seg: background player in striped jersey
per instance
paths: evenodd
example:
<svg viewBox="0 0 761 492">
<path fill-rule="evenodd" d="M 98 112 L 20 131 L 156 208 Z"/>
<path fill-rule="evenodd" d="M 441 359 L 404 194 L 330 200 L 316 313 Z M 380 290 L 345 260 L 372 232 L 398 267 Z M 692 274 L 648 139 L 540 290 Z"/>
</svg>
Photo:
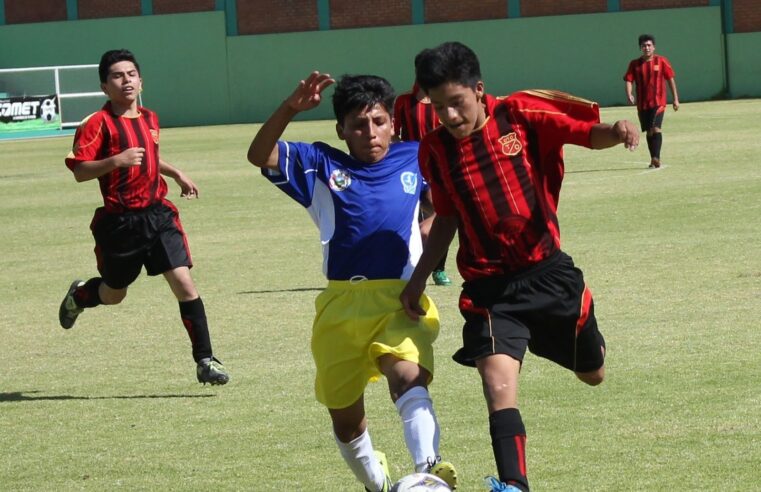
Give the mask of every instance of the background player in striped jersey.
<svg viewBox="0 0 761 492">
<path fill-rule="evenodd" d="M 593 386 L 601 383 L 604 376 L 604 340 L 597 328 L 591 294 L 573 260 L 561 250 L 557 206 L 564 169 L 563 145 L 568 143 L 599 149 L 621 144 L 633 150 L 639 142 L 639 133 L 632 123 L 620 120 L 613 125 L 600 124 L 597 104 L 556 91 L 523 91 L 501 99 L 485 93 L 478 60 L 471 49 L 455 41 L 422 52 L 416 69 L 417 81 L 430 98 L 443 126 L 425 135 L 420 145 L 420 168 L 431 186 L 436 214 L 424 252 L 400 298 L 410 318 L 417 319 L 426 309 L 417 302 L 425 288 L 425 279 L 455 235 L 459 231 L 458 268 L 465 281 L 459 304 L 464 319 L 463 346 L 453 357 L 462 365 L 478 367 L 489 412 L 490 432 L 499 479 L 489 478 L 492 490 L 529 490 L 525 457 L 525 430 L 517 402 L 519 374 L 526 348 L 574 372 L 579 379 Z"/>
<path fill-rule="evenodd" d="M 641 34 L 638 40 L 642 56 L 631 61 L 624 76 L 627 99 L 630 104 L 637 106 L 641 130 L 646 132 L 646 138 L 651 158 L 649 168 L 657 168 L 661 167 L 660 154 L 662 143 L 662 134 L 661 130 L 667 104 L 666 91 L 666 84 L 670 88 L 673 100 L 672 106 L 675 112 L 679 109 L 679 101 L 674 71 L 668 59 L 655 53 L 655 37 L 649 34 Z M 631 91 L 636 84 L 636 99 Z"/>
<path fill-rule="evenodd" d="M 394 130 L 397 137 L 403 141 L 420 141 L 424 135 L 439 125 L 439 120 L 432 106 L 428 97 L 415 82 L 410 92 L 399 94 L 394 103 Z M 445 271 L 447 255 L 446 252 L 433 271 L 432 276 L 435 284 L 444 286 L 451 285 L 451 281 Z M 424 243 L 427 237 L 428 226 L 422 231 Z"/>
<path fill-rule="evenodd" d="M 102 91 L 110 98 L 101 110 L 89 116 L 80 126 L 75 134 L 73 150 L 66 158 L 66 164 L 78 182 L 98 179 L 105 205 L 96 210 L 90 226 L 95 240 L 95 251 L 100 277 L 94 277 L 85 282 L 75 279 L 66 294 L 59 309 L 59 320 L 62 328 L 71 329 L 82 310 L 104 304 L 118 304 L 125 298 L 129 285 L 138 277 L 143 265 L 150 276 L 163 274 L 179 303 L 181 320 L 190 337 L 198 382 L 225 385 L 230 377 L 213 354 L 204 306 L 190 274 L 192 263 L 186 237 L 176 207 L 166 198 L 167 185 L 161 175 L 173 178 L 181 188 L 181 196 L 192 198 L 199 196 L 197 187 L 185 174 L 159 157 L 159 127 L 157 114 L 138 105 L 138 96 L 143 88 L 139 65 L 132 53 L 126 50 L 112 50 L 103 54 L 98 65 Z"/>
<path fill-rule="evenodd" d="M 311 344 L 316 369 L 315 392 L 317 400 L 327 407 L 340 453 L 358 480 L 370 491 L 386 491 L 391 487 L 383 453 L 374 453 L 363 405 L 366 384 L 384 375 L 403 424 L 404 437 L 416 471 L 431 471 L 456 486 L 456 474 L 451 465 L 438 459 L 439 428 L 427 388 L 433 377 L 433 343 L 439 332 L 438 312 L 427 295 L 417 300 L 427 308 L 427 314 L 413 322 L 402 311 L 398 298 L 419 257 L 422 248 L 417 219 L 425 184 L 419 173 L 416 142 L 393 143 L 392 110 L 395 92 L 385 79 L 368 75 L 342 77 L 335 88 L 333 103 L 338 137 L 346 142 L 349 154 L 326 144 L 278 141 L 295 115 L 320 105 L 323 91 L 335 81 L 328 75 L 313 71 L 262 125 L 250 146 L 247 159 L 286 194 L 306 208 L 318 228 L 323 250 L 323 268 L 329 286 L 317 297 Z"/>
</svg>

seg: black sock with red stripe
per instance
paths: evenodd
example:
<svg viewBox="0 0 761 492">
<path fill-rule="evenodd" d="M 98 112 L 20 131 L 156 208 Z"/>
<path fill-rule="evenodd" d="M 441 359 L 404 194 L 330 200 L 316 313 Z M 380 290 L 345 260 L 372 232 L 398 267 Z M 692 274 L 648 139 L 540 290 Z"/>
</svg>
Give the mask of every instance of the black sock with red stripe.
<svg viewBox="0 0 761 492">
<path fill-rule="evenodd" d="M 529 486 L 526 471 L 525 447 L 526 441 L 526 431 L 519 410 L 515 408 L 509 408 L 494 412 L 489 416 L 492 445 L 500 481 L 519 488 L 524 491 L 529 491 Z"/>
<path fill-rule="evenodd" d="M 653 135 L 648 134 L 646 137 L 647 144 L 650 156 L 652 158 L 656 157 L 654 150 Z"/>
<path fill-rule="evenodd" d="M 212 357 L 212 350 L 204 305 L 200 297 L 190 301 L 183 301 L 179 302 L 179 307 L 182 321 L 187 331 L 191 341 L 193 358 L 197 362 L 203 359 Z"/>
<path fill-rule="evenodd" d="M 651 156 L 659 160 L 660 160 L 660 155 L 662 143 L 662 132 L 656 132 L 651 136 L 652 142 Z"/>
<path fill-rule="evenodd" d="M 102 278 L 98 277 L 90 279 L 83 285 L 75 290 L 73 297 L 75 302 L 79 307 L 86 308 L 91 308 L 102 304 L 99 294 L 99 287 L 102 282 Z"/>
</svg>

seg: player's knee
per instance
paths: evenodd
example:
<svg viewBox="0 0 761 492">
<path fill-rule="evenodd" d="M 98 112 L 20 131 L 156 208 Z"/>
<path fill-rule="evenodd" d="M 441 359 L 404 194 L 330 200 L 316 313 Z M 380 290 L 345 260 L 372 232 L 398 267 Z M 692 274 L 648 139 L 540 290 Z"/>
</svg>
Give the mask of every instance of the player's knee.
<svg viewBox="0 0 761 492">
<path fill-rule="evenodd" d="M 582 372 L 577 372 L 575 373 L 578 379 L 587 384 L 591 386 L 596 386 L 600 384 L 604 381 L 604 367 L 602 367 L 596 371 Z"/>
<path fill-rule="evenodd" d="M 101 300 L 102 304 L 109 305 L 119 304 L 123 301 L 127 294 L 127 289 L 114 289 L 107 286 L 101 283 L 101 287 L 98 293 Z"/>
</svg>

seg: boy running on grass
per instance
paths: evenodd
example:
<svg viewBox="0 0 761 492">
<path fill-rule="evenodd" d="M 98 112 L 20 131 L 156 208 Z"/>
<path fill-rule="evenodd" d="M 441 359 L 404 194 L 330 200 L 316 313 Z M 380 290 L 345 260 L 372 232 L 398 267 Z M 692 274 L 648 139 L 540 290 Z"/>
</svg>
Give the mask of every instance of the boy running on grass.
<svg viewBox="0 0 761 492">
<path fill-rule="evenodd" d="M 159 128 L 157 114 L 138 105 L 138 96 L 142 89 L 140 68 L 133 54 L 126 50 L 112 50 L 103 54 L 99 66 L 101 88 L 110 100 L 101 109 L 84 120 L 75 134 L 74 145 L 65 162 L 78 182 L 98 179 L 105 205 L 96 210 L 90 226 L 95 240 L 95 251 L 99 276 L 86 281 L 74 280 L 59 307 L 59 322 L 64 329 L 72 328 L 83 309 L 120 303 L 127 294 L 128 286 L 136 280 L 144 265 L 149 276 L 163 275 L 178 301 L 181 320 L 190 337 L 198 382 L 214 384 L 227 384 L 230 377 L 213 354 L 204 306 L 190 274 L 192 263 L 186 237 L 176 208 L 167 198 L 167 185 L 161 175 L 172 177 L 180 187 L 182 197 L 195 198 L 199 195 L 196 185 L 183 173 L 159 157 Z"/>
<path fill-rule="evenodd" d="M 417 319 L 427 311 L 418 301 L 424 291 L 426 278 L 447 249 L 455 233 L 459 232 L 458 268 L 465 281 L 458 306 L 465 320 L 462 346 L 453 357 L 460 364 L 478 368 L 489 412 L 490 432 L 499 479 L 488 478 L 491 490 L 529 490 L 525 457 L 525 430 L 517 402 L 519 373 L 526 348 L 574 372 L 585 384 L 596 385 L 603 381 L 605 344 L 595 319 L 591 294 L 570 256 L 561 251 L 557 207 L 563 172 L 562 147 L 567 143 L 600 149 L 623 143 L 628 149 L 637 147 L 638 131 L 629 121 L 618 121 L 614 125 L 600 124 L 597 104 L 555 91 L 523 91 L 501 99 L 485 93 L 478 60 L 474 52 L 461 43 L 452 42 L 421 52 L 416 69 L 418 83 L 429 96 L 443 126 L 424 136 L 420 146 L 420 168 L 431 186 L 436 214 L 425 250 L 400 298 L 410 318 Z"/>
<path fill-rule="evenodd" d="M 384 455 L 373 450 L 363 404 L 366 384 L 385 375 L 391 396 L 402 420 L 404 437 L 416 471 L 428 471 L 443 477 L 454 489 L 457 476 L 451 464 L 439 460 L 439 428 L 427 387 L 433 377 L 433 343 L 439 332 L 437 308 L 426 295 L 416 300 L 426 307 L 427 314 L 414 321 L 406 317 L 398 298 L 417 261 L 422 248 L 417 219 L 425 184 L 420 176 L 417 158 L 418 143 L 404 142 L 392 144 L 393 128 L 391 113 L 395 92 L 384 78 L 366 75 L 342 77 L 336 87 L 333 102 L 338 137 L 346 142 L 349 154 L 326 144 L 278 141 L 295 115 L 316 107 L 322 100 L 322 92 L 335 81 L 328 75 L 313 71 L 263 124 L 249 147 L 248 158 L 276 186 L 307 209 L 318 228 L 323 249 L 323 270 L 328 280 L 327 288 L 317 297 L 311 345 L 316 368 L 315 391 L 317 400 L 328 408 L 336 443 L 349 468 L 369 492 L 388 491 L 391 484 Z"/>
</svg>

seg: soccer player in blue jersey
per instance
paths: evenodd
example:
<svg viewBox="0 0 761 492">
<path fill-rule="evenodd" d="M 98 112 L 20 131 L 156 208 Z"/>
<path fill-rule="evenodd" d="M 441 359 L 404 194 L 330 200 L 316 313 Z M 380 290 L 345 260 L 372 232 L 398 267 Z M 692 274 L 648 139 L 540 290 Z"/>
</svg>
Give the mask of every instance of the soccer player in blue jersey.
<svg viewBox="0 0 761 492">
<path fill-rule="evenodd" d="M 338 137 L 347 143 L 349 154 L 321 142 L 309 143 L 279 141 L 282 134 L 295 115 L 320 105 L 323 91 L 335 82 L 329 75 L 313 71 L 263 124 L 249 147 L 248 158 L 276 186 L 307 209 L 318 228 L 323 250 L 323 268 L 329 286 L 317 297 L 311 345 L 316 368 L 315 391 L 317 400 L 327 407 L 340 453 L 355 476 L 369 492 L 388 491 L 391 485 L 384 454 L 373 450 L 364 409 L 364 391 L 367 383 L 385 376 L 403 425 L 405 441 L 417 471 L 436 473 L 456 488 L 456 471 L 439 457 L 439 428 L 427 386 L 433 378 L 433 343 L 439 332 L 437 308 L 427 296 L 420 297 L 427 313 L 414 322 L 407 317 L 398 298 L 423 251 L 417 219 L 421 201 L 427 186 L 420 174 L 417 158 L 418 142 L 392 143 L 394 132 L 391 114 L 395 94 L 387 80 L 371 75 L 343 76 L 336 85 L 333 102 Z"/>
</svg>

